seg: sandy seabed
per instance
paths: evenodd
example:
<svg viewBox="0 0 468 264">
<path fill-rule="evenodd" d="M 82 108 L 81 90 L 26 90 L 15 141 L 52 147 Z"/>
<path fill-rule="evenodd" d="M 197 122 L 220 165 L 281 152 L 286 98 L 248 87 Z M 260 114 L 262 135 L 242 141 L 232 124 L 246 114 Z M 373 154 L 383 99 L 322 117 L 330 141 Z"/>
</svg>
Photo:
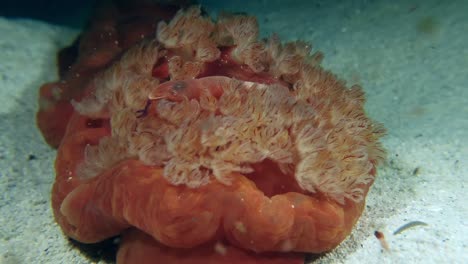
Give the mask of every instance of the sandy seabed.
<svg viewBox="0 0 468 264">
<path fill-rule="evenodd" d="M 309 263 L 468 263 L 468 211 L 466 189 L 468 174 L 468 33 L 467 0 L 448 1 L 335 1 L 259 1 L 240 6 L 238 0 L 218 7 L 215 0 L 205 0 L 206 9 L 213 15 L 221 9 L 246 12 L 257 16 L 263 37 L 275 32 L 285 41 L 300 39 L 310 41 L 314 48 L 325 52 L 324 65 L 349 83 L 362 85 L 367 95 L 366 110 L 371 117 L 383 123 L 389 131 L 383 142 L 388 152 L 387 162 L 380 168 L 377 180 L 367 198 L 367 208 L 351 236 L 335 250 L 314 259 Z M 55 60 L 56 51 L 71 42 L 79 31 L 30 20 L 0 18 L 0 264 L 29 263 L 112 263 L 98 255 L 94 259 L 69 243 L 53 220 L 50 204 L 50 191 L 54 176 L 53 163 L 56 153 L 44 143 L 36 127 L 34 117 L 37 107 L 37 95 L 39 84 L 57 79 Z M 392 233 L 403 225 L 412 221 L 421 221 L 427 224 L 414 227 L 396 235 Z M 391 250 L 383 250 L 373 233 L 377 230 L 383 232 Z"/>
</svg>

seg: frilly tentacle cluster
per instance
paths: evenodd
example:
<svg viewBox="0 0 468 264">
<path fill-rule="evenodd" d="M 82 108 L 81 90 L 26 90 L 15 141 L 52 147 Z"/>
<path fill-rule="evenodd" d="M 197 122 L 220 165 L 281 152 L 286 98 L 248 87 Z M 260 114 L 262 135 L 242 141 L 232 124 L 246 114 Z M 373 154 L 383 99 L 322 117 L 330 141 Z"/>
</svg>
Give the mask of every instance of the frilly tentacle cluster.
<svg viewBox="0 0 468 264">
<path fill-rule="evenodd" d="M 347 88 L 344 83 L 320 66 L 322 55 L 317 52 L 311 54 L 311 46 L 305 42 L 280 43 L 276 35 L 265 41 L 258 40 L 258 26 L 256 20 L 251 16 L 223 15 L 215 22 L 200 15 L 200 9 L 195 7 L 178 13 L 170 23 L 160 22 L 155 40 L 144 42 L 131 49 L 116 63 L 97 77 L 92 84 L 94 92 L 80 102 L 74 102 L 74 108 L 83 115 L 110 118 L 112 135 L 101 140 L 98 145 L 86 147 L 85 159 L 79 168 L 79 175 L 85 179 L 97 175 L 121 160 L 128 158 L 138 158 L 147 165 L 164 167 L 164 175 L 171 183 L 197 187 L 215 179 L 225 184 L 230 184 L 229 176 L 233 172 L 247 174 L 253 171 L 253 165 L 268 159 L 274 161 L 284 173 L 293 174 L 300 187 L 309 192 L 320 192 L 343 204 L 345 198 L 360 202 L 365 194 L 363 186 L 373 181 L 375 166 L 384 158 L 384 152 L 378 140 L 384 133 L 383 127 L 367 118 L 363 109 L 364 95 L 359 86 Z M 198 98 L 185 98 L 181 103 L 164 99 L 153 101 L 146 117 L 138 118 L 135 112 L 144 108 L 151 90 L 157 88 L 159 83 L 165 81 L 152 76 L 152 68 L 158 61 L 167 60 L 170 80 L 191 80 L 207 73 L 211 64 L 223 60 L 223 54 L 235 63 L 246 66 L 249 73 L 269 75 L 274 81 L 257 82 L 241 79 L 236 74 L 226 73 L 226 77 L 231 77 L 223 86 L 223 95 L 215 96 L 203 90 Z"/>
</svg>

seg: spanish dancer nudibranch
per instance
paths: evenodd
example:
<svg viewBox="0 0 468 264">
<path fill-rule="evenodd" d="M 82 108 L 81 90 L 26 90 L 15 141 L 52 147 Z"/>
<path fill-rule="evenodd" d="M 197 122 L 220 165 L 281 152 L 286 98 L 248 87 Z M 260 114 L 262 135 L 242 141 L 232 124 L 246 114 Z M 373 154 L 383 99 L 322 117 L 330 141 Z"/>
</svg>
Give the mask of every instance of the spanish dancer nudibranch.
<svg viewBox="0 0 468 264">
<path fill-rule="evenodd" d="M 57 146 L 56 177 L 52 192 L 52 202 L 55 218 L 66 236 L 85 243 L 95 243 L 117 235 L 122 236 L 117 263 L 304 263 L 304 253 L 320 253 L 333 249 L 348 236 L 363 210 L 367 193 L 376 175 L 376 168 L 386 155 L 379 141 L 384 133 L 383 127 L 367 118 L 364 109 L 364 93 L 359 86 L 346 87 L 345 83 L 320 66 L 322 56 L 319 52 L 312 53 L 310 44 L 299 41 L 282 44 L 275 35 L 265 40 L 258 40 L 258 26 L 255 18 L 247 15 L 220 15 L 216 21 L 201 15 L 200 7 L 191 7 L 177 12 L 170 22 L 164 22 L 172 11 L 154 5 L 129 8 L 114 7 L 111 11 L 100 11 L 88 29 L 73 46 L 63 51 L 59 61 L 62 67 L 61 80 L 41 87 L 38 125 L 49 144 Z M 74 48 L 77 56 L 68 56 Z M 157 24 L 152 23 L 156 17 L 161 21 Z"/>
</svg>

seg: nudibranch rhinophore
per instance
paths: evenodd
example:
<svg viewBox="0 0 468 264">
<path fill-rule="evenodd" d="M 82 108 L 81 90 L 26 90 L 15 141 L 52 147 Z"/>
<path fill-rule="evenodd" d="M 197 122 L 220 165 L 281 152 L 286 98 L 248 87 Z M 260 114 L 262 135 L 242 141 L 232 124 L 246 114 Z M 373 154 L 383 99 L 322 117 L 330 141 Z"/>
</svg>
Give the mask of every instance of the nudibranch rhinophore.
<svg viewBox="0 0 468 264">
<path fill-rule="evenodd" d="M 59 144 L 56 163 L 56 180 L 51 194 L 55 218 L 66 235 L 81 242 L 92 243 L 121 234 L 122 240 L 117 263 L 303 263 L 303 253 L 317 253 L 332 250 L 349 234 L 363 210 L 367 193 L 376 175 L 376 168 L 386 155 L 379 141 L 384 133 L 383 127 L 367 118 L 363 108 L 364 94 L 359 86 L 346 87 L 345 83 L 320 66 L 322 56 L 319 52 L 312 53 L 310 44 L 299 41 L 282 44 L 276 36 L 263 40 L 258 40 L 258 26 L 255 18 L 247 15 L 220 15 L 216 21 L 202 15 L 198 6 L 177 12 L 170 22 L 158 22 L 155 37 L 149 35 L 106 60 L 107 52 L 94 53 L 93 58 L 78 59 L 69 71 L 93 71 L 92 62 L 100 62 L 101 67 L 86 79 L 74 83 L 69 73 L 58 89 L 73 89 L 77 95 L 68 97 L 72 113 L 64 120 L 66 127 L 63 137 L 57 132 L 44 136 Z M 41 129 L 48 126 L 47 113 L 61 108 L 48 101 L 38 118 Z M 44 89 L 50 91 L 55 84 L 46 84 Z M 54 128 L 42 129 L 47 135 Z M 87 48 L 89 43 L 79 44 Z"/>
</svg>

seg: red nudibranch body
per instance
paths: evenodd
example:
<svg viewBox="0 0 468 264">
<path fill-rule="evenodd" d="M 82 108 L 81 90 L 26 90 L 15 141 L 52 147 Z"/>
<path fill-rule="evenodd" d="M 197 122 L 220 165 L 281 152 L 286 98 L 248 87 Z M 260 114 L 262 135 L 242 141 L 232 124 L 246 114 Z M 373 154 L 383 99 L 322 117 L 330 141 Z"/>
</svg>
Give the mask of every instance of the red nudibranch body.
<svg viewBox="0 0 468 264">
<path fill-rule="evenodd" d="M 365 197 L 376 175 L 376 167 L 385 155 L 379 140 L 385 130 L 366 116 L 363 108 L 364 96 L 359 86 L 348 87 L 320 65 L 321 53 L 310 54 L 310 45 L 300 42 L 281 44 L 275 35 L 266 41 L 258 40 L 258 27 L 255 18 L 244 15 L 220 15 L 216 22 L 201 15 L 198 6 L 179 11 L 169 23 L 159 21 L 155 37 L 150 33 L 156 26 L 150 18 L 165 14 L 157 6 L 121 10 L 117 5 L 111 12 L 101 14 L 79 40 L 78 58 L 60 66 L 72 66 L 61 74 L 62 81 L 43 85 L 37 122 L 49 144 L 57 146 L 56 177 L 52 192 L 52 204 L 56 220 L 66 235 L 84 243 L 94 243 L 116 235 L 123 235 L 117 259 L 117 263 L 303 263 L 303 253 L 318 253 L 333 249 L 349 234 L 364 208 Z M 128 24 L 118 24 L 127 15 L 136 20 Z M 139 28 L 141 40 L 132 29 Z M 144 108 L 145 115 L 136 114 Z"/>
</svg>

